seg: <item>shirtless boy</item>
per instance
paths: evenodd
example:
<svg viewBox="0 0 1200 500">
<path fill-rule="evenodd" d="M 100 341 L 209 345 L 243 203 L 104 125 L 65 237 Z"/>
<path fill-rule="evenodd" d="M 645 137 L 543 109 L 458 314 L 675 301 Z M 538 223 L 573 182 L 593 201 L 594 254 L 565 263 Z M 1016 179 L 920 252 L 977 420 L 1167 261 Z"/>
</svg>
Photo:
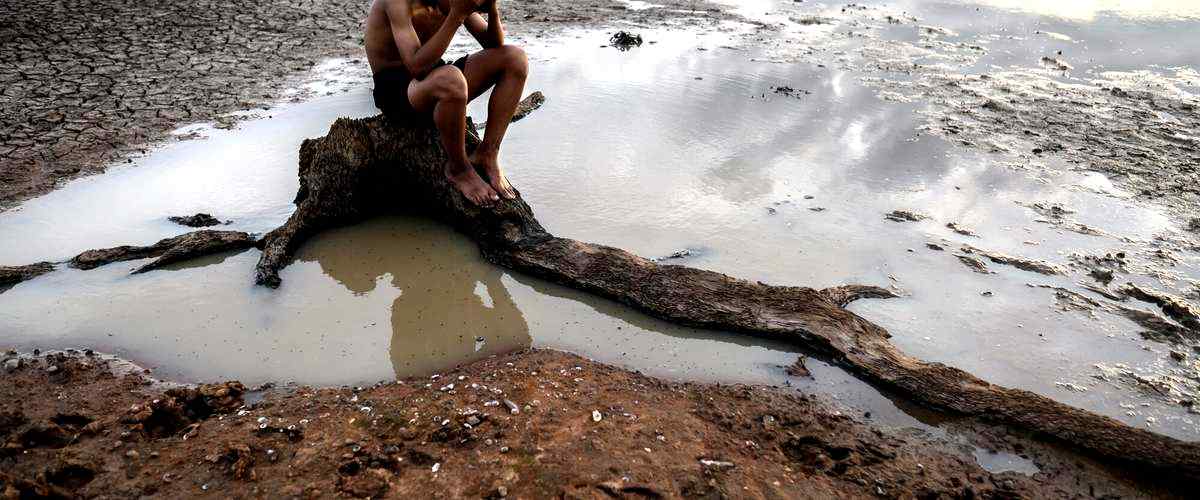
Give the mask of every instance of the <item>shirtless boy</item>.
<svg viewBox="0 0 1200 500">
<path fill-rule="evenodd" d="M 367 57 L 373 73 L 375 104 L 390 118 L 403 119 L 415 116 L 432 116 L 449 160 L 445 166 L 446 177 L 470 200 L 479 206 L 489 206 L 503 198 L 512 200 L 516 195 L 498 164 L 499 148 L 524 88 L 528 63 L 522 48 L 504 44 L 504 31 L 499 12 L 499 0 L 374 0 L 367 17 L 365 42 Z M 471 156 L 467 155 L 465 143 L 466 104 L 492 88 L 485 134 L 481 144 Z M 453 37 L 461 25 L 483 46 L 482 50 L 458 59 L 451 64 L 442 59 Z M 482 169 L 489 182 L 479 176 L 475 167 Z"/>
</svg>

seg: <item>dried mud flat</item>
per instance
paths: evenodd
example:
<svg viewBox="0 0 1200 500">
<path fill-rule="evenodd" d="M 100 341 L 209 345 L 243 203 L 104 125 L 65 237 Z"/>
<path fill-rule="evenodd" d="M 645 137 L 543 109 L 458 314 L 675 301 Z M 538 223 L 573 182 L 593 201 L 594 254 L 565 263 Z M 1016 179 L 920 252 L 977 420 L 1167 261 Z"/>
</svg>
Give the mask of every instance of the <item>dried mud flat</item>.
<svg viewBox="0 0 1200 500">
<path fill-rule="evenodd" d="M 776 388 L 669 383 L 554 351 L 538 350 L 491 358 L 442 375 L 359 388 L 269 388 L 252 396 L 237 382 L 190 387 L 168 386 L 119 361 L 88 352 L 9 356 L 0 383 L 0 491 L 8 498 L 121 496 L 326 498 L 330 497 L 639 498 L 686 497 L 720 498 L 772 497 L 777 498 L 1063 498 L 1111 495 L 1129 497 L 1167 494 L 1144 490 L 1083 458 L 1062 459 L 1034 448 L 1025 449 L 1043 469 L 1036 476 L 985 472 L 958 448 L 928 438 L 872 428 L 817 401 Z M 1002 432 L 989 437 L 999 445 L 1007 439 Z"/>
<path fill-rule="evenodd" d="M 49 191 L 62 181 L 103 171 L 111 163 L 146 150 L 148 145 L 168 137 L 168 132 L 185 124 L 215 121 L 218 127 L 231 127 L 239 118 L 238 111 L 264 111 L 317 62 L 334 56 L 362 60 L 361 25 L 370 2 L 361 0 L 253 1 L 244 0 L 149 3 L 130 0 L 73 0 L 65 2 L 0 2 L 0 80 L 0 210 Z M 505 1 L 506 22 L 514 35 L 533 37 L 562 26 L 621 20 L 640 22 L 675 20 L 685 22 L 693 8 L 702 8 L 710 20 L 722 17 L 701 3 L 677 0 L 658 3 L 682 9 L 630 10 L 614 0 Z"/>
</svg>

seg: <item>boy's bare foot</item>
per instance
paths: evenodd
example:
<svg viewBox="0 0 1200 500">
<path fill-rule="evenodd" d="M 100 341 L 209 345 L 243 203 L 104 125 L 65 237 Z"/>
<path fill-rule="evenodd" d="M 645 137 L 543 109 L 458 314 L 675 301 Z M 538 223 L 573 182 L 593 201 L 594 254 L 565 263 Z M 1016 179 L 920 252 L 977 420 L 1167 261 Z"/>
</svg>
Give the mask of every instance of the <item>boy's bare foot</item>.
<svg viewBox="0 0 1200 500">
<path fill-rule="evenodd" d="M 482 167 L 489 178 L 491 188 L 502 197 L 509 200 L 517 198 L 517 192 L 511 185 L 502 171 L 499 164 L 496 154 L 486 154 L 478 151 L 470 157 L 471 163 L 477 167 Z"/>
<path fill-rule="evenodd" d="M 474 169 L 469 166 L 457 169 L 453 168 L 451 162 L 447 162 L 445 166 L 445 174 L 448 180 L 469 200 L 478 206 L 489 207 L 500 199 L 494 190 L 487 185 Z"/>
</svg>

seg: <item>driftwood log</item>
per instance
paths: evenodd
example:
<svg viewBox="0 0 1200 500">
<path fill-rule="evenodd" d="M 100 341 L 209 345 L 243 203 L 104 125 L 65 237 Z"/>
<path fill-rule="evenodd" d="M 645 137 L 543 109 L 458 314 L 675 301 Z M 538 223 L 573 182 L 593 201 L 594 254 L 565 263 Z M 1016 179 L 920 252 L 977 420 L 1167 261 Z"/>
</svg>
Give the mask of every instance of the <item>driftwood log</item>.
<svg viewBox="0 0 1200 500">
<path fill-rule="evenodd" d="M 1118 463 L 1200 481 L 1200 446 L 1125 425 L 1117 420 L 1074 408 L 1030 392 L 993 385 L 956 368 L 915 359 L 898 351 L 889 341 L 889 332 L 843 308 L 859 298 L 893 296 L 888 290 L 867 286 L 846 286 L 823 290 L 800 287 L 771 286 L 694 268 L 660 264 L 619 249 L 552 236 L 542 226 L 522 198 L 501 202 L 491 210 L 475 207 L 448 184 L 442 172 L 446 158 L 433 128 L 427 123 L 394 123 L 381 116 L 363 119 L 338 119 L 324 137 L 304 141 L 300 150 L 298 207 L 288 222 L 263 237 L 261 259 L 255 272 L 258 284 L 280 287 L 279 271 L 307 239 L 321 231 L 383 214 L 421 213 L 452 226 L 475 241 L 489 262 L 621 302 L 651 315 L 682 324 L 791 341 L 824 354 L 869 381 L 936 409 L 1023 429 Z M 470 125 L 468 142 L 473 148 L 479 141 Z"/>
</svg>

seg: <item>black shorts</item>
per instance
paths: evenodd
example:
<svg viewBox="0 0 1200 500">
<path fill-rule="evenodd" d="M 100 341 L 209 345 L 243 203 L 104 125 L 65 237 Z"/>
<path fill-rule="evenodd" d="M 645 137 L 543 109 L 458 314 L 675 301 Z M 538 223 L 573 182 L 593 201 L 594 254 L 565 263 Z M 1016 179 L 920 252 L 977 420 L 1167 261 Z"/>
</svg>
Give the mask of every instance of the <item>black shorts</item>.
<svg viewBox="0 0 1200 500">
<path fill-rule="evenodd" d="M 385 116 L 394 119 L 403 119 L 416 114 L 416 110 L 412 106 L 407 95 L 409 85 L 413 79 L 404 67 L 394 67 L 381 70 L 373 75 L 374 85 L 373 95 L 376 107 L 382 111 Z M 466 62 L 469 56 L 464 56 L 451 63 L 442 60 L 435 65 L 433 69 L 452 64 L 461 71 L 465 69 Z"/>
</svg>

